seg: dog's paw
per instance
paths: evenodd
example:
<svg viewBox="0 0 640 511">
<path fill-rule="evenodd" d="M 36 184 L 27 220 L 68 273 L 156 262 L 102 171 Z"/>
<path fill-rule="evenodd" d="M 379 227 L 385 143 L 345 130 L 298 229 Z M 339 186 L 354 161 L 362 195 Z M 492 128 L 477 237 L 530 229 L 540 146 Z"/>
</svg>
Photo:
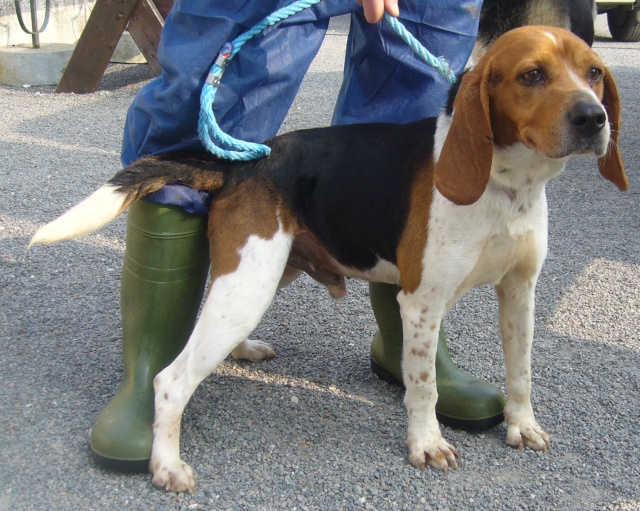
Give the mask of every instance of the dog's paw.
<svg viewBox="0 0 640 511">
<path fill-rule="evenodd" d="M 246 339 L 233 350 L 231 354 L 234 359 L 246 360 L 254 362 L 258 362 L 273 359 L 276 355 L 275 351 L 267 344 L 261 341 L 257 340 Z"/>
<path fill-rule="evenodd" d="M 167 463 L 153 460 L 153 457 L 150 464 L 150 470 L 152 474 L 152 483 L 155 487 L 169 491 L 194 493 L 195 489 L 195 476 L 191 467 L 186 463 L 179 459 L 174 463 Z"/>
<path fill-rule="evenodd" d="M 410 462 L 413 466 L 423 471 L 427 464 L 448 474 L 450 467 L 454 469 L 458 467 L 457 461 L 460 457 L 458 451 L 441 437 L 429 442 L 414 441 L 409 443 L 409 458 Z"/>
<path fill-rule="evenodd" d="M 534 419 L 520 421 L 508 421 L 507 435 L 506 442 L 509 446 L 520 449 L 527 447 L 536 450 L 545 452 L 552 448 L 549 437 Z"/>
</svg>

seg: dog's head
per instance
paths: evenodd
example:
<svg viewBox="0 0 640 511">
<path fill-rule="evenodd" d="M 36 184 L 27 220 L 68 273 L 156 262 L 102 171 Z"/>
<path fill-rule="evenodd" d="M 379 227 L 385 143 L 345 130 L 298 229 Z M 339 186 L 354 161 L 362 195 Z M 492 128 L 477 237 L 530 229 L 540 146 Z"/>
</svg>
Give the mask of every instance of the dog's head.
<svg viewBox="0 0 640 511">
<path fill-rule="evenodd" d="M 489 180 L 494 147 L 507 147 L 519 143 L 550 159 L 564 159 L 573 155 L 595 153 L 602 176 L 611 181 L 621 190 L 627 190 L 628 182 L 618 145 L 620 118 L 620 102 L 617 87 L 611 74 L 600 58 L 580 39 L 567 30 L 540 26 L 527 26 L 510 31 L 497 39 L 474 69 L 465 74 L 453 105 L 454 112 L 450 128 L 435 169 L 434 181 L 439 191 L 452 202 L 461 205 L 472 204 L 481 197 Z"/>
</svg>

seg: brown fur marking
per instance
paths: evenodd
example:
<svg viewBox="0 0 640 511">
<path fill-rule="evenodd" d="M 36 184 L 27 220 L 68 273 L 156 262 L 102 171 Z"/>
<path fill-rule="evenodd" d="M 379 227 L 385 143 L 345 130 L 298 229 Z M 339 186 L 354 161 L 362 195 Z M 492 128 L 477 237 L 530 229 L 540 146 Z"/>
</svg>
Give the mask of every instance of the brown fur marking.
<svg viewBox="0 0 640 511">
<path fill-rule="evenodd" d="M 302 270 L 318 282 L 327 287 L 334 298 L 338 298 L 342 296 L 346 293 L 346 287 L 343 276 L 335 260 L 329 253 L 315 235 L 310 230 L 302 229 L 297 232 L 292 245 L 292 249 L 287 264 L 291 267 Z"/>
<path fill-rule="evenodd" d="M 397 263 L 401 276 L 401 287 L 405 293 L 413 293 L 418 287 L 422 279 L 422 259 L 427 241 L 428 233 L 428 222 L 433 192 L 433 165 L 431 161 L 427 166 L 420 169 L 416 174 L 411 192 L 410 203 L 410 210 L 405 229 L 400 240 L 397 252 Z"/>
<path fill-rule="evenodd" d="M 250 236 L 258 236 L 264 239 L 271 239 L 280 228 L 279 219 L 285 231 L 292 232 L 295 228 L 295 222 L 292 217 L 270 185 L 262 178 L 258 176 L 242 183 L 217 197 L 210 208 L 209 225 L 210 256 L 212 279 L 234 272 L 240 263 L 240 251 Z"/>
</svg>

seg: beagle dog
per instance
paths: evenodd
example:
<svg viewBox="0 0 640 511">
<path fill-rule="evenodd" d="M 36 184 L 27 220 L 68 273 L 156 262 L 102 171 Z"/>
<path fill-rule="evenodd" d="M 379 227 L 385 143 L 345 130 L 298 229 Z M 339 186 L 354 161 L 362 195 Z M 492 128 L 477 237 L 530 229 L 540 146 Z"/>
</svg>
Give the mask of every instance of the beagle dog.
<svg viewBox="0 0 640 511">
<path fill-rule="evenodd" d="M 301 130 L 270 139 L 271 156 L 252 162 L 221 161 L 199 155 L 173 154 L 143 159 L 123 170 L 85 200 L 36 233 L 30 244 L 49 243 L 90 233 L 107 224 L 137 200 L 167 184 L 182 184 L 212 193 L 209 225 L 211 284 L 200 317 L 183 352 L 155 378 L 155 424 L 150 468 L 155 486 L 175 491 L 194 491 L 194 472 L 180 457 L 179 440 L 182 412 L 197 386 L 232 352 L 254 359 L 270 358 L 274 351 L 262 343 L 247 340 L 279 289 L 304 272 L 326 286 L 334 298 L 345 294 L 345 276 L 400 285 L 398 299 L 404 328 L 403 373 L 408 424 L 409 461 L 418 469 L 429 465 L 445 471 L 457 467 L 458 451 L 443 438 L 434 412 L 437 398 L 435 364 L 439 325 L 448 309 L 469 289 L 481 285 L 494 284 L 499 302 L 499 320 L 507 374 L 507 445 L 545 451 L 550 448 L 549 437 L 535 419 L 530 399 L 535 285 L 547 252 L 546 182 L 560 173 L 571 156 L 596 154 L 600 173 L 623 191 L 629 187 L 618 145 L 620 106 L 616 84 L 608 69 L 585 42 L 563 29 L 528 25 L 511 31 L 496 40 L 474 68 L 465 74 L 442 115 L 406 125 L 368 124 Z"/>
</svg>

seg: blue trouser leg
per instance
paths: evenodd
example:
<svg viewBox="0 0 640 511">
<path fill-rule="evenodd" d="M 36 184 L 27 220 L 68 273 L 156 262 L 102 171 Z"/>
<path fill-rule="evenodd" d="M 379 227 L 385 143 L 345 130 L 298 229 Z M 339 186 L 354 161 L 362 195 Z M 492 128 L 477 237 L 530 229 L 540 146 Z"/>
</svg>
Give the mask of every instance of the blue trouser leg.
<svg viewBox="0 0 640 511">
<path fill-rule="evenodd" d="M 170 13 L 162 35 L 158 53 L 162 74 L 141 90 L 130 109 L 124 135 L 122 157 L 125 166 L 143 155 L 178 150 L 203 150 L 197 138 L 197 127 L 200 92 L 205 78 L 222 46 L 250 28 L 268 14 L 291 1 L 278 0 L 244 1 L 178 0 Z M 222 129 L 237 138 L 260 142 L 276 134 L 296 94 L 304 75 L 322 43 L 330 17 L 348 13 L 357 7 L 355 0 L 324 0 L 317 5 L 280 22 L 247 42 L 229 65 L 218 91 L 215 105 L 217 120 Z"/>
<path fill-rule="evenodd" d="M 381 122 L 406 123 L 437 115 L 445 103 L 450 85 L 433 68 L 426 65 L 393 30 L 384 20 L 374 25 L 367 23 L 360 10 L 352 15 L 345 62 L 344 78 L 335 109 L 333 124 L 345 124 L 371 122 Z M 400 2 L 400 20 L 403 24 L 433 55 L 445 57 L 456 74 L 462 71 L 471 53 L 477 32 L 481 0 L 467 1 L 423 1 Z"/>
<path fill-rule="evenodd" d="M 125 166 L 143 156 L 179 150 L 195 152 L 204 150 L 197 136 L 200 90 L 218 51 L 224 44 L 249 29 L 271 12 L 291 2 L 285 0 L 253 2 L 238 0 L 215 2 L 208 0 L 179 0 L 174 6 L 167 20 L 159 47 L 158 59 L 163 71 L 161 75 L 142 89 L 129 110 L 123 140 L 122 159 Z M 297 14 L 266 30 L 246 43 L 230 64 L 219 87 L 215 104 L 216 119 L 223 130 L 236 138 L 260 142 L 275 135 L 283 121 L 305 75 L 323 40 L 330 16 L 346 14 L 357 7 L 355 0 L 324 0 L 317 5 Z M 206 195 L 183 187 L 170 186 L 148 198 L 158 202 L 179 205 L 189 212 L 207 214 Z"/>
</svg>

